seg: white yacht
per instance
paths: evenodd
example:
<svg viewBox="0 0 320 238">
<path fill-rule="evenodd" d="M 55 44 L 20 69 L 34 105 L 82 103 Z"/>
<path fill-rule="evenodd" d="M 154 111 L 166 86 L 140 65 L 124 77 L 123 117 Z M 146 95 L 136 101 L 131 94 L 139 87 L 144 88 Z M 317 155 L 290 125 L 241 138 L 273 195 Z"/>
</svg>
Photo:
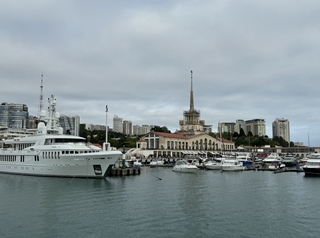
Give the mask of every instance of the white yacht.
<svg viewBox="0 0 320 238">
<path fill-rule="evenodd" d="M 179 172 L 190 172 L 192 173 L 197 171 L 200 169 L 197 166 L 189 163 L 185 160 L 178 160 L 175 164 L 172 170 L 172 171 Z"/>
<path fill-rule="evenodd" d="M 223 158 L 220 162 L 213 159 L 206 161 L 205 164 L 205 168 L 208 170 L 221 170 L 221 166 L 224 160 Z"/>
<path fill-rule="evenodd" d="M 153 159 L 152 159 L 149 165 L 151 166 L 149 167 L 154 167 L 163 166 L 164 165 L 164 161 L 163 160 L 159 160 L 155 158 Z"/>
<path fill-rule="evenodd" d="M 278 163 L 282 162 L 282 158 L 276 153 L 272 153 L 264 159 L 262 161 L 265 163 L 275 163 L 279 162 Z"/>
<path fill-rule="evenodd" d="M 223 161 L 221 166 L 221 170 L 224 171 L 243 171 L 245 168 L 242 163 L 235 159 L 227 159 Z"/>
<path fill-rule="evenodd" d="M 308 158 L 304 166 L 302 166 L 302 167 L 304 171 L 306 176 L 320 176 L 320 153 L 312 153 Z"/>
<path fill-rule="evenodd" d="M 282 157 L 281 157 L 276 153 L 272 153 L 264 159 L 262 160 L 264 168 L 267 169 L 272 170 L 283 169 L 285 168 L 285 164 L 282 163 Z"/>
<path fill-rule="evenodd" d="M 115 150 L 111 150 L 109 143 L 105 142 L 102 149 L 91 144 L 86 143 L 85 138 L 71 135 L 64 135 L 62 129 L 58 124 L 59 113 L 56 110 L 56 100 L 52 95 L 48 100 L 49 104 L 48 108 L 48 112 L 40 111 L 40 121 L 33 135 L 4 140 L 4 144 L 0 150 L 0 173 L 20 174 L 24 175 L 45 176 L 70 177 L 95 178 L 104 178 L 118 159 L 122 157 L 122 152 Z"/>
</svg>

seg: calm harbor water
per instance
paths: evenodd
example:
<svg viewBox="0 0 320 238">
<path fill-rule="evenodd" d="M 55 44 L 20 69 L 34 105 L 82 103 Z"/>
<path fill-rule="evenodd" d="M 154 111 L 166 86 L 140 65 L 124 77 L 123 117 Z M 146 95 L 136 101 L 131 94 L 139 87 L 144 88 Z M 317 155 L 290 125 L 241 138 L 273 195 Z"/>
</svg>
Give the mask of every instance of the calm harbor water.
<svg viewBox="0 0 320 238">
<path fill-rule="evenodd" d="M 0 237 L 184 237 L 319 237 L 320 231 L 320 178 L 305 177 L 303 173 L 290 172 L 275 174 L 271 172 L 252 171 L 236 172 L 206 171 L 201 170 L 196 174 L 178 173 L 172 172 L 170 168 L 155 168 L 143 167 L 140 176 L 114 177 L 104 180 L 56 178 L 34 177 L 0 174 Z"/>
</svg>

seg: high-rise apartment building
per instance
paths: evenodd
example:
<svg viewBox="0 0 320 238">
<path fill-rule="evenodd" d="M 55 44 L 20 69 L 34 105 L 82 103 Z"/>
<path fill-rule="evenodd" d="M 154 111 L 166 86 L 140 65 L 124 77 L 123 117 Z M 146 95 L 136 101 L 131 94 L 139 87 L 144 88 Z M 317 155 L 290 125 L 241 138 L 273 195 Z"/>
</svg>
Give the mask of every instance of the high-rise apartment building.
<svg viewBox="0 0 320 238">
<path fill-rule="evenodd" d="M 287 119 L 281 118 L 276 118 L 272 124 L 272 129 L 273 137 L 277 136 L 282 138 L 289 143 L 290 143 L 290 133 L 289 120 Z"/>
<path fill-rule="evenodd" d="M 239 135 L 242 128 L 245 134 L 247 133 L 246 130 L 246 124 L 244 120 L 240 119 L 238 119 L 235 124 L 234 131 L 238 133 Z"/>
<path fill-rule="evenodd" d="M 254 135 L 259 136 L 265 136 L 266 134 L 266 129 L 265 120 L 263 119 L 254 119 L 245 121 L 241 119 L 237 119 L 235 123 L 233 122 L 219 122 L 218 125 L 218 133 L 222 133 L 227 132 L 231 134 L 235 133 L 236 131 L 239 135 L 242 128 L 243 130 L 246 135 L 250 132 Z"/>
<path fill-rule="evenodd" d="M 98 130 L 106 131 L 104 130 L 106 130 L 106 126 L 104 125 L 97 125 L 89 124 L 85 124 L 85 129 L 89 131 Z M 108 129 L 109 131 L 109 126 Z"/>
<path fill-rule="evenodd" d="M 123 128 L 122 121 L 124 120 L 116 115 L 114 115 L 113 120 L 113 131 L 116 132 L 123 133 Z"/>
<path fill-rule="evenodd" d="M 143 126 L 138 125 L 134 125 L 133 128 L 133 135 L 143 135 L 149 133 L 151 130 L 152 126 L 148 125 L 141 125 Z"/>
<path fill-rule="evenodd" d="M 245 121 L 246 125 L 246 129 L 245 132 L 248 133 L 249 133 L 249 131 L 255 136 L 265 136 L 266 134 L 266 127 L 265 120 L 263 119 L 251 119 L 253 120 L 249 120 Z"/>
<path fill-rule="evenodd" d="M 8 128 L 21 129 L 28 128 L 29 115 L 28 108 L 25 104 L 4 103 L 3 103 L 1 104 L 0 105 L 0 126 L 6 127 Z"/>
<path fill-rule="evenodd" d="M 220 133 L 222 133 L 226 132 L 232 134 L 233 134 L 235 130 L 234 131 L 235 125 L 237 123 L 231 122 L 222 122 L 218 124 L 218 133 L 222 132 Z"/>
<path fill-rule="evenodd" d="M 123 120 L 123 134 L 130 135 L 132 135 L 132 122 L 130 121 L 125 120 L 124 122 Z"/>
<path fill-rule="evenodd" d="M 68 134 L 72 135 L 79 136 L 80 118 L 79 116 L 72 116 L 60 115 L 59 122 L 60 125 L 63 129 L 63 134 Z"/>
</svg>

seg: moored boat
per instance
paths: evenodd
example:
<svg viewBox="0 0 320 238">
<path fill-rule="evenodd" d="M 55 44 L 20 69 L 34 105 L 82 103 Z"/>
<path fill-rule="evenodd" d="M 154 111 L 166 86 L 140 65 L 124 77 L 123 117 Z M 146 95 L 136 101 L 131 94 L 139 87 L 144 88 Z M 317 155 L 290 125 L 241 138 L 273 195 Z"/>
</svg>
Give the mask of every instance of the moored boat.
<svg viewBox="0 0 320 238">
<path fill-rule="evenodd" d="M 302 166 L 302 168 L 305 174 L 305 176 L 320 176 L 320 153 L 314 153 L 310 155 L 305 164 L 305 165 Z"/>
<path fill-rule="evenodd" d="M 48 108 L 48 112 L 40 111 L 40 122 L 33 135 L 18 138 L 8 139 L 4 141 L 4 146 L 0 151 L 0 172 L 3 173 L 40 176 L 67 177 L 98 178 L 104 178 L 118 159 L 122 157 L 122 152 L 115 150 L 111 150 L 109 143 L 104 143 L 103 149 L 86 142 L 85 138 L 71 135 L 64 135 L 61 127 L 59 127 L 58 120 L 60 115 L 56 111 L 56 100 L 52 95 L 48 100 L 49 104 Z"/>
<path fill-rule="evenodd" d="M 212 159 L 212 160 L 207 161 L 204 166 L 206 166 L 204 167 L 208 170 L 221 170 L 221 168 L 222 162 L 218 162 L 218 161 Z"/>
<path fill-rule="evenodd" d="M 243 166 L 247 169 L 253 169 L 254 163 L 253 164 L 254 157 L 249 154 L 250 153 L 247 153 L 243 154 L 238 154 L 236 157 L 237 161 L 241 163 L 242 163 Z"/>
<path fill-rule="evenodd" d="M 272 153 L 264 159 L 262 161 L 265 163 L 272 163 L 281 162 L 282 160 L 282 159 L 279 155 L 275 153 Z"/>
<path fill-rule="evenodd" d="M 285 164 L 282 163 L 282 157 L 275 153 L 272 153 L 264 159 L 262 160 L 263 168 L 267 170 L 274 170 L 283 169 L 285 168 Z"/>
<path fill-rule="evenodd" d="M 159 160 L 155 158 L 151 160 L 150 164 L 149 164 L 152 169 L 152 167 L 163 166 L 164 165 L 164 161 L 163 160 Z"/>
<path fill-rule="evenodd" d="M 178 172 L 182 172 L 193 173 L 199 170 L 199 168 L 195 165 L 189 163 L 185 160 L 178 160 L 175 164 L 172 169 L 172 171 Z"/>
<path fill-rule="evenodd" d="M 286 167 L 292 167 L 297 165 L 298 163 L 298 158 L 293 155 L 287 155 L 282 159 L 282 163 L 285 164 Z"/>
<path fill-rule="evenodd" d="M 243 171 L 245 168 L 242 163 L 237 160 L 231 159 L 227 159 L 223 161 L 221 166 L 221 170 L 224 171 Z"/>
</svg>

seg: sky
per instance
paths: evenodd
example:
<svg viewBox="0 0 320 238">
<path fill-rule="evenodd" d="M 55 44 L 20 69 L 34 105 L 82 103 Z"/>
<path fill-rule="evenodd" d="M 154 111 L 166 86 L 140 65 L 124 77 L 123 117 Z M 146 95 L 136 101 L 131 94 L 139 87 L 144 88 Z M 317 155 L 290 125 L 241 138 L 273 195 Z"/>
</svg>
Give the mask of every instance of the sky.
<svg viewBox="0 0 320 238">
<path fill-rule="evenodd" d="M 43 72 L 43 108 L 48 108 L 47 99 L 53 94 L 57 100 L 57 110 L 60 114 L 80 116 L 80 123 L 106 125 L 106 119 L 111 128 L 113 115 L 132 121 L 132 125 L 154 125 L 165 126 L 173 132 L 180 128 L 179 121 L 183 119 L 183 112 L 190 107 L 191 69 L 193 73 L 193 88 L 195 109 L 200 110 L 200 118 L 216 132 L 219 122 L 234 122 L 238 119 L 247 120 L 262 118 L 266 123 L 266 134 L 272 138 L 272 122 L 277 118 L 289 119 L 290 125 L 290 140 L 312 146 L 320 146 L 319 78 L 320 74 L 320 0 L 270 0 L 266 1 L 246 0 L 168 0 L 154 1 L 150 0 L 120 1 L 98 0 L 32 0 L 26 1 L 10 0 L 0 0 L 0 102 L 23 103 L 28 106 L 30 115 L 38 115 L 41 90 L 41 76 Z M 108 104 L 108 114 L 104 111 Z"/>
</svg>

